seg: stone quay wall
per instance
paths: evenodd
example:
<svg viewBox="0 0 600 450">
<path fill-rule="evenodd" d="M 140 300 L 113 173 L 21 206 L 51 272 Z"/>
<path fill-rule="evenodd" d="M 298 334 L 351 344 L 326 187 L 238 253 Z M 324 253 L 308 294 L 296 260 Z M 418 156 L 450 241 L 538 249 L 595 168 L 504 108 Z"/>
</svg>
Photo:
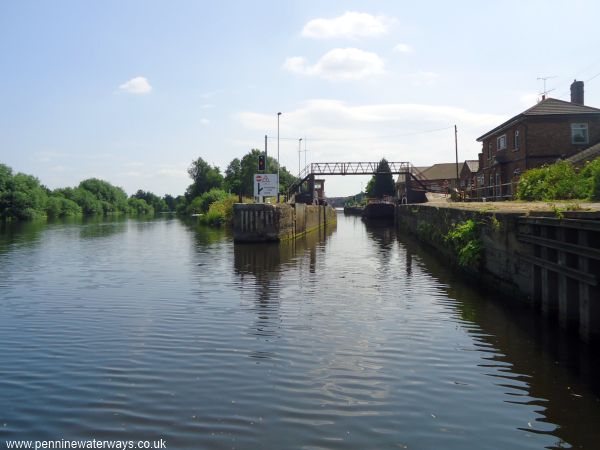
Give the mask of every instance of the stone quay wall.
<svg viewBox="0 0 600 450">
<path fill-rule="evenodd" d="M 233 233 L 235 242 L 260 242 L 281 241 L 295 238 L 323 227 L 335 226 L 337 219 L 336 211 L 330 206 L 307 205 L 298 203 L 299 204 L 235 204 L 233 210 Z"/>
<path fill-rule="evenodd" d="M 399 228 L 410 233 L 435 250 L 439 257 L 458 268 L 475 283 L 511 299 L 527 302 L 546 316 L 556 319 L 561 328 L 577 331 L 583 341 L 600 341 L 600 221 L 597 214 L 581 212 L 559 216 L 550 212 L 531 215 L 522 212 L 474 210 L 430 205 L 398 205 L 396 211 L 396 223 Z M 452 240 L 448 234 L 470 220 L 476 224 L 476 236 L 470 248 L 467 242 Z M 474 258 L 461 258 L 461 250 Z"/>
</svg>

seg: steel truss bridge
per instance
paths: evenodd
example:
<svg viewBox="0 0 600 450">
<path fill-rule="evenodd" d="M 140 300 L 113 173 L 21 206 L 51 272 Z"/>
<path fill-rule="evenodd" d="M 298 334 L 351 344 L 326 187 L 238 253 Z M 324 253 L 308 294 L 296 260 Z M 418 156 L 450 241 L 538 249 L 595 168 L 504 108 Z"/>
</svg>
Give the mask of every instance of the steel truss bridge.
<svg viewBox="0 0 600 450">
<path fill-rule="evenodd" d="M 321 163 L 312 163 L 306 166 L 300 173 L 299 178 L 301 181 L 311 174 L 316 175 L 372 175 L 378 173 L 380 162 L 323 162 Z M 414 168 L 410 162 L 387 162 L 391 173 L 396 175 L 406 173 L 411 173 Z"/>
<path fill-rule="evenodd" d="M 288 197 L 293 197 L 301 194 L 302 184 L 308 183 L 307 193 L 302 194 L 305 198 L 308 193 L 306 200 L 313 201 L 314 187 L 315 176 L 344 175 L 373 175 L 379 173 L 390 173 L 393 175 L 403 175 L 408 189 L 411 184 L 416 184 L 417 189 L 425 191 L 428 189 L 422 181 L 425 179 L 419 170 L 414 167 L 410 162 L 388 162 L 389 172 L 379 170 L 380 162 L 328 162 L 312 163 L 306 166 L 300 173 L 296 182 L 291 185 L 288 192 Z"/>
</svg>

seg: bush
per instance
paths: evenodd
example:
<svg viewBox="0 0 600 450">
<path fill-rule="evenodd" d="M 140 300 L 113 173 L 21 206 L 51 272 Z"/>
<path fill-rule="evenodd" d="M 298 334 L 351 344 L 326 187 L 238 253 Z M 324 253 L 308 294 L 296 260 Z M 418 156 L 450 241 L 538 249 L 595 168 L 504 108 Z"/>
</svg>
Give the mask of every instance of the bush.
<svg viewBox="0 0 600 450">
<path fill-rule="evenodd" d="M 596 201 L 600 199 L 600 158 L 596 158 L 596 159 L 586 164 L 580 173 L 582 183 L 585 187 L 588 199 Z"/>
<path fill-rule="evenodd" d="M 233 205 L 238 202 L 238 197 L 234 195 L 229 195 L 225 198 L 217 201 L 211 204 L 205 216 L 202 217 L 202 222 L 209 225 L 214 226 L 231 225 L 233 221 Z"/>
<path fill-rule="evenodd" d="M 223 200 L 230 196 L 224 191 L 220 189 L 215 188 L 196 197 L 192 200 L 188 206 L 187 211 L 188 215 L 195 214 L 202 214 L 207 213 L 211 205 L 216 202 Z"/>
<path fill-rule="evenodd" d="M 536 201 L 544 201 L 562 199 L 579 199 L 587 197 L 588 193 L 585 186 L 581 181 L 581 177 L 575 170 L 572 164 L 567 161 L 559 161 L 557 163 L 530 170 L 524 173 L 519 181 L 517 189 L 517 198 L 521 200 Z"/>
<path fill-rule="evenodd" d="M 2 190 L 0 190 L 0 218 L 11 219 L 26 220 L 38 218 L 45 216 L 45 209 L 48 196 L 46 188 L 40 185 L 39 180 L 32 176 L 19 173 L 13 175 L 8 166 L 1 166 L 2 172 L 1 176 Z"/>
<path fill-rule="evenodd" d="M 48 217 L 70 217 L 79 216 L 83 213 L 81 207 L 71 200 L 68 199 L 61 196 L 52 196 L 48 198 L 46 206 L 46 213 Z"/>
<path fill-rule="evenodd" d="M 481 262 L 481 258 L 483 249 L 478 230 L 477 224 L 473 219 L 469 219 L 464 222 L 455 225 L 445 236 L 446 242 L 450 243 L 454 249 L 458 254 L 458 264 L 463 267 L 478 268 Z"/>
<path fill-rule="evenodd" d="M 569 161 L 564 161 L 534 169 L 529 170 L 522 175 L 517 188 L 517 199 L 532 201 L 543 201 L 579 199 L 600 200 L 600 157 L 588 163 L 578 172 Z"/>
<path fill-rule="evenodd" d="M 154 210 L 152 206 L 148 205 L 148 204 L 145 200 L 133 197 L 128 199 L 128 204 L 129 212 L 132 214 L 142 215 L 146 215 L 153 214 Z"/>
</svg>

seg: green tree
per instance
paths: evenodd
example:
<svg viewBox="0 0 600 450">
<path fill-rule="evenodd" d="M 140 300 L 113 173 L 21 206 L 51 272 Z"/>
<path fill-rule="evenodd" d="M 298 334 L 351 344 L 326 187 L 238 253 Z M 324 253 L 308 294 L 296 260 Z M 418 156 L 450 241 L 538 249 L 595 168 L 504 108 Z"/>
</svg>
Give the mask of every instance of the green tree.
<svg viewBox="0 0 600 450">
<path fill-rule="evenodd" d="M 154 194 L 148 191 L 139 190 L 131 196 L 134 198 L 141 199 L 145 201 L 149 205 L 153 208 L 154 212 L 158 212 L 167 211 L 169 208 L 165 200 Z"/>
<path fill-rule="evenodd" d="M 33 176 L 20 173 L 13 175 L 11 169 L 3 165 L 0 168 L 0 202 L 0 217 L 11 219 L 32 219 L 44 216 L 47 199 L 47 189 L 40 185 L 39 180 Z"/>
<path fill-rule="evenodd" d="M 77 204 L 85 215 L 95 215 L 104 213 L 104 209 L 101 201 L 88 190 L 81 188 L 62 188 L 54 191 L 54 195 L 59 195 L 71 200 Z"/>
<path fill-rule="evenodd" d="M 381 198 L 385 196 L 391 196 L 395 195 L 395 185 L 388 162 L 384 157 L 379 163 L 377 168 L 377 172 L 371 179 L 367 185 L 366 190 L 368 197 Z"/>
<path fill-rule="evenodd" d="M 8 189 L 8 185 L 10 181 L 11 181 L 13 176 L 11 168 L 3 164 L 0 164 L 0 194 Z"/>
<path fill-rule="evenodd" d="M 241 162 L 239 158 L 234 158 L 229 164 L 225 170 L 225 174 L 224 185 L 226 190 L 232 193 L 236 194 L 241 197 L 242 193 L 242 169 Z"/>
<path fill-rule="evenodd" d="M 167 210 L 171 212 L 175 211 L 176 207 L 176 198 L 169 194 L 166 194 L 163 198 L 164 201 L 167 206 Z"/>
<path fill-rule="evenodd" d="M 140 215 L 145 215 L 154 214 L 154 210 L 152 206 L 147 203 L 144 199 L 134 197 L 130 197 L 127 201 L 130 213 Z"/>
<path fill-rule="evenodd" d="M 223 177 L 220 173 L 220 169 L 216 166 L 211 166 L 200 157 L 196 160 L 194 160 L 188 170 L 188 173 L 193 181 L 186 191 L 186 197 L 189 201 L 213 188 L 221 188 L 223 184 Z"/>
<path fill-rule="evenodd" d="M 262 151 L 257 149 L 253 149 L 243 157 L 240 164 L 241 167 L 240 174 L 241 183 L 240 190 L 241 195 L 248 196 L 253 196 L 254 186 L 254 174 L 256 174 L 258 169 L 258 159 Z M 288 172 L 285 167 L 280 167 L 280 193 L 286 193 L 288 188 L 296 179 L 293 175 Z M 278 163 L 274 158 L 268 156 L 267 161 L 270 174 L 271 173 L 277 173 Z"/>
<path fill-rule="evenodd" d="M 127 195 L 122 188 L 114 186 L 106 181 L 95 178 L 90 178 L 79 183 L 79 188 L 87 191 L 94 195 L 102 204 L 102 208 L 105 213 L 116 212 L 127 212 L 128 208 Z"/>
<path fill-rule="evenodd" d="M 60 195 L 51 195 L 48 199 L 46 206 L 46 213 L 48 217 L 71 217 L 78 216 L 82 215 L 82 208 L 75 202 Z"/>
<path fill-rule="evenodd" d="M 228 193 L 220 189 L 214 188 L 193 199 L 189 205 L 187 210 L 188 214 L 199 214 L 207 212 L 211 204 L 217 201 L 222 200 L 230 196 Z"/>
</svg>

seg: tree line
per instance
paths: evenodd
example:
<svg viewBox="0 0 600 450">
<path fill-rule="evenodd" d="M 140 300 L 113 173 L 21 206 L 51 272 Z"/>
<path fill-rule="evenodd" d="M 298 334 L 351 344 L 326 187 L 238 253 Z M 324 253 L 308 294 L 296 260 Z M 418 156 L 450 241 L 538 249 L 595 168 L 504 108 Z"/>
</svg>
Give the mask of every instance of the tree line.
<svg viewBox="0 0 600 450">
<path fill-rule="evenodd" d="M 21 173 L 13 173 L 12 169 L 4 164 L 0 164 L 0 220 L 27 220 L 40 218 L 71 217 L 87 215 L 129 214 L 138 215 L 165 212 L 176 212 L 181 215 L 200 214 L 208 213 L 211 205 L 215 205 L 212 220 L 217 224 L 226 219 L 231 205 L 245 197 L 253 197 L 253 179 L 258 167 L 258 159 L 262 152 L 257 149 L 253 149 L 240 159 L 235 157 L 228 165 L 222 175 L 219 167 L 210 165 L 200 157 L 192 162 L 188 170 L 192 182 L 183 194 L 176 197 L 168 194 L 162 197 L 156 195 L 151 192 L 140 190 L 128 197 L 124 190 L 104 180 L 92 178 L 81 181 L 78 186 L 51 190 L 45 186 L 34 176 Z M 282 166 L 280 172 L 280 192 L 285 193 L 295 178 Z M 266 163 L 270 172 L 277 173 L 277 160 L 270 157 Z"/>
<path fill-rule="evenodd" d="M 216 225 L 231 221 L 232 207 L 235 202 L 242 202 L 244 198 L 253 198 L 254 176 L 258 170 L 259 156 L 264 153 L 258 149 L 253 149 L 241 158 L 234 158 L 227 166 L 223 175 L 218 166 L 212 166 L 200 157 L 192 162 L 188 170 L 192 182 L 186 190 L 185 194 L 176 199 L 176 212 L 180 215 L 203 214 L 203 220 L 209 224 Z M 284 167 L 280 167 L 280 193 L 285 195 L 290 185 L 297 179 Z M 267 157 L 267 172 L 277 173 L 278 163 L 273 157 Z"/>
<path fill-rule="evenodd" d="M 166 196 L 162 198 L 154 194 L 139 190 L 129 198 L 123 189 L 103 180 L 92 178 L 81 181 L 78 186 L 51 190 L 45 186 L 34 176 L 21 173 L 13 173 L 12 168 L 0 163 L 0 219 L 9 220 L 27 220 L 48 217 L 73 217 L 85 215 L 132 214 L 152 214 L 156 212 L 168 211 L 172 197 Z"/>
</svg>

